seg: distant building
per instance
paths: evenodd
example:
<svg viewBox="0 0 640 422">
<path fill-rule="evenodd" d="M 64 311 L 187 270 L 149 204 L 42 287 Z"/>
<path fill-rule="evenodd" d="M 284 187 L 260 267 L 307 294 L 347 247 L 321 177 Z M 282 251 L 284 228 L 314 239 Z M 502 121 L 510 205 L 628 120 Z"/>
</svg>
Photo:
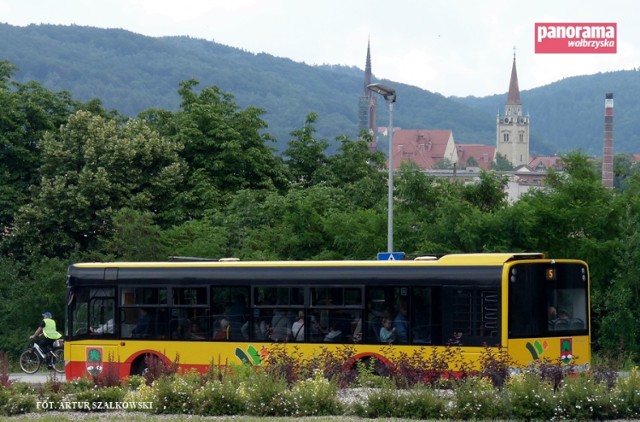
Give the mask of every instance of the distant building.
<svg viewBox="0 0 640 422">
<path fill-rule="evenodd" d="M 557 156 L 536 156 L 531 158 L 530 162 L 528 163 L 528 167 L 534 171 L 540 172 L 544 172 L 548 169 L 553 169 L 557 171 L 562 171 L 563 167 L 561 158 Z"/>
<path fill-rule="evenodd" d="M 393 156 L 394 170 L 399 168 L 402 162 L 409 161 L 415 162 L 420 169 L 429 170 L 440 168 L 446 163 L 452 166 L 458 164 L 458 156 L 452 132 L 451 130 L 423 130 L 401 129 L 394 129 L 393 140 Z"/>
<path fill-rule="evenodd" d="M 515 51 L 514 53 L 513 62 L 508 94 L 504 115 L 498 114 L 497 118 L 496 143 L 496 152 L 506 157 L 509 162 L 515 167 L 529 163 L 529 133 L 530 121 L 528 116 L 523 116 L 516 67 Z"/>
<path fill-rule="evenodd" d="M 491 169 L 491 165 L 495 159 L 495 147 L 482 144 L 458 144 L 457 149 L 459 168 L 464 169 L 470 167 L 477 167 L 481 169 L 487 170 Z"/>
</svg>

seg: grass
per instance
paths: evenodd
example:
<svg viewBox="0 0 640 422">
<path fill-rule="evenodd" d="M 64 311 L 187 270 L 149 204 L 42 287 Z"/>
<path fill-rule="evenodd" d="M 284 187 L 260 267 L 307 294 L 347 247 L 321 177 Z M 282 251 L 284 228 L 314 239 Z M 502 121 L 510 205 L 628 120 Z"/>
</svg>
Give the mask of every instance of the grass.
<svg viewBox="0 0 640 422">
<path fill-rule="evenodd" d="M 76 421 L 80 420 L 84 421 L 135 422 L 158 421 L 213 421 L 254 422 L 264 422 L 267 418 L 262 417 L 248 416 L 210 417 L 187 415 L 156 415 L 128 413 L 125 415 L 99 414 L 83 414 L 75 413 L 71 414 L 62 412 L 52 412 L 47 414 L 24 415 L 17 417 L 8 417 L 0 418 L 1 421 L 22 422 L 31 421 L 35 419 L 41 422 Z M 272 422 L 311 421 L 316 422 L 357 421 L 362 421 L 367 420 L 357 417 L 335 416 L 328 416 L 326 417 L 269 417 L 267 421 Z M 377 421 L 399 421 L 404 420 L 397 418 L 378 418 Z"/>
</svg>

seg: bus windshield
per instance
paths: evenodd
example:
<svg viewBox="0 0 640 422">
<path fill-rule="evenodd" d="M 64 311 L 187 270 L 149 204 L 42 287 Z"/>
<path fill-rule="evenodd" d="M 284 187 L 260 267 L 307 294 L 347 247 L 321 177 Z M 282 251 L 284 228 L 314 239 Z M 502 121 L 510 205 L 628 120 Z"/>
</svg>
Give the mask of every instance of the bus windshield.
<svg viewBox="0 0 640 422">
<path fill-rule="evenodd" d="M 571 264 L 529 264 L 512 266 L 509 272 L 509 338 L 549 337 L 587 334 L 589 313 L 587 271 L 586 266 Z"/>
</svg>

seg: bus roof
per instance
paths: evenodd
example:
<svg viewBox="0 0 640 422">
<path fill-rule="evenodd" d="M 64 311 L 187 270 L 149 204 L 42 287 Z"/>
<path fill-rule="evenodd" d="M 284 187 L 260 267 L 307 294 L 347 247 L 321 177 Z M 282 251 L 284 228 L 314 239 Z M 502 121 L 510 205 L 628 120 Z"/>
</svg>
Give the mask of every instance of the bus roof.
<svg viewBox="0 0 640 422">
<path fill-rule="evenodd" d="M 73 267 L 80 268 L 185 268 L 196 267 L 200 268 L 215 267 L 322 267 L 393 266 L 448 266 L 452 265 L 461 266 L 500 266 L 510 261 L 519 260 L 528 260 L 545 259 L 544 253 L 478 253 L 476 254 L 454 254 L 444 255 L 438 258 L 426 259 L 386 261 L 366 260 L 316 261 L 246 261 L 222 259 L 215 261 L 211 260 L 191 261 L 129 262 L 83 263 L 74 264 Z"/>
</svg>

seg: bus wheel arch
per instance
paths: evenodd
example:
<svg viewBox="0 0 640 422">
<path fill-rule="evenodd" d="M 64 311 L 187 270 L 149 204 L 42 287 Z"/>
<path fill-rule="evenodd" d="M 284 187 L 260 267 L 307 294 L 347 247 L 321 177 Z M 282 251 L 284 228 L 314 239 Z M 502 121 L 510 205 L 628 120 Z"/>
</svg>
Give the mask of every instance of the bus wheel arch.
<svg viewBox="0 0 640 422">
<path fill-rule="evenodd" d="M 363 365 L 367 368 L 371 368 L 374 360 L 376 365 L 372 369 L 373 375 L 386 376 L 391 373 L 394 365 L 389 359 L 378 353 L 368 352 L 370 353 L 362 353 L 355 356 L 350 364 L 351 370 L 357 371 L 359 365 Z"/>
<path fill-rule="evenodd" d="M 149 370 L 149 359 L 156 359 L 160 361 L 165 367 L 169 367 L 171 364 L 171 362 L 165 355 L 153 350 L 143 350 L 136 353 L 130 357 L 130 368 L 129 375 L 140 375 L 144 376 Z"/>
</svg>

